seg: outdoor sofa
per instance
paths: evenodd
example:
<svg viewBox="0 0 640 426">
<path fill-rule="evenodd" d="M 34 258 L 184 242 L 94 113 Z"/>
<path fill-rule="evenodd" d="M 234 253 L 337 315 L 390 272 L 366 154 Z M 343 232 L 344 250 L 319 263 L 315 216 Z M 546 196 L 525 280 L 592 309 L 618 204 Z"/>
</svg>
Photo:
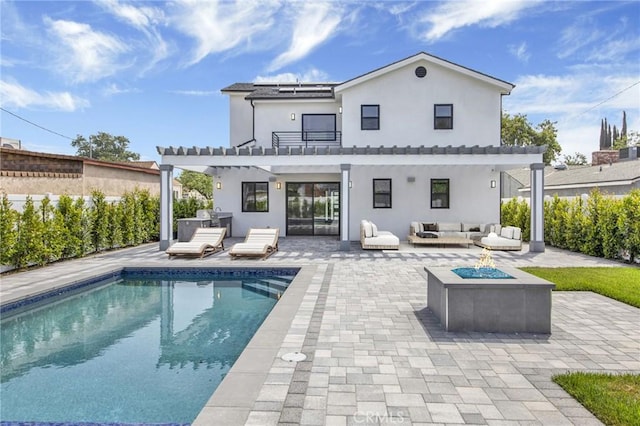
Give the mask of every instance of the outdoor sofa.
<svg viewBox="0 0 640 426">
<path fill-rule="evenodd" d="M 522 233 L 521 228 L 511 226 L 491 225 L 490 232 L 487 236 L 474 240 L 475 245 L 492 250 L 522 250 Z"/>
<path fill-rule="evenodd" d="M 375 224 L 367 220 L 362 220 L 360 224 L 360 238 L 362 249 L 376 249 L 381 250 L 385 249 L 392 250 L 398 250 L 399 248 L 400 242 L 398 237 L 389 231 L 380 231 Z"/>
</svg>

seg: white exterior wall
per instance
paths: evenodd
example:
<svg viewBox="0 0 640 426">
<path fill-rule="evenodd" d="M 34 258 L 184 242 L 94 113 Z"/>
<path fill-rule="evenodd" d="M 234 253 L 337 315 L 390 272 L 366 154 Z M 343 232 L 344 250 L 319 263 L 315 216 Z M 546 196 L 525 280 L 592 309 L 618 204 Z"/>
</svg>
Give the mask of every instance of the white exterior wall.
<svg viewBox="0 0 640 426">
<path fill-rule="evenodd" d="M 501 96 L 498 88 L 473 78 L 425 61 L 419 61 L 341 91 L 343 111 L 343 146 L 408 146 L 419 146 L 500 145 Z M 453 130 L 434 130 L 434 104 L 453 104 Z M 361 130 L 361 105 L 380 105 L 380 130 Z M 427 69 L 427 75 L 423 78 L 416 77 L 414 70 L 421 65 Z"/>
<path fill-rule="evenodd" d="M 286 236 L 286 182 L 340 182 L 340 174 L 285 174 L 277 176 L 277 181 L 269 183 L 269 212 L 242 212 L 242 182 L 267 182 L 272 175 L 258 169 L 229 169 L 220 172 L 214 180 L 222 182 L 222 189 L 218 190 L 214 187 L 213 194 L 215 208 L 225 212 L 233 212 L 232 227 L 234 237 L 241 237 L 245 236 L 249 228 L 255 227 L 262 228 L 270 227 L 280 229 L 280 236 Z M 276 189 L 276 183 L 280 181 L 282 185 L 280 190 Z"/>
<path fill-rule="evenodd" d="M 249 93 L 229 93 L 230 121 L 230 146 L 236 146 L 251 139 L 253 130 L 252 127 L 253 114 L 250 102 L 244 99 Z"/>
<path fill-rule="evenodd" d="M 372 220 L 382 230 L 391 231 L 402 240 L 406 240 L 411 221 L 436 222 L 495 223 L 500 222 L 500 195 L 499 188 L 490 188 L 490 180 L 499 181 L 499 172 L 492 171 L 491 166 L 435 166 L 431 167 L 403 166 L 376 167 L 371 166 L 354 166 L 351 170 L 352 187 L 351 192 L 351 211 L 350 240 L 359 239 L 359 224 L 362 219 Z M 430 182 L 432 178 L 450 178 L 450 209 L 431 209 L 430 196 Z M 392 208 L 373 208 L 373 178 L 392 179 Z M 408 182 L 407 177 L 415 177 L 415 182 Z"/>
<path fill-rule="evenodd" d="M 272 147 L 272 132 L 289 131 L 302 132 L 302 114 L 336 114 L 336 130 L 341 131 L 341 116 L 338 111 L 339 106 L 334 100 L 324 100 L 306 101 L 298 100 L 284 101 L 281 100 L 277 101 L 254 101 L 256 118 L 256 146 Z M 295 113 L 295 120 L 291 120 L 291 113 Z"/>
</svg>

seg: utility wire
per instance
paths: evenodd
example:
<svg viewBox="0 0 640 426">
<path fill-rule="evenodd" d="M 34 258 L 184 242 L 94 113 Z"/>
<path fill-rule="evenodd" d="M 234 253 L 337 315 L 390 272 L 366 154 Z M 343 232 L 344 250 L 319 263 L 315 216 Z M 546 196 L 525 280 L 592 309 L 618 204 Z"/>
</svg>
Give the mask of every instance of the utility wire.
<svg viewBox="0 0 640 426">
<path fill-rule="evenodd" d="M 616 97 L 637 85 L 639 85 L 640 84 L 640 80 L 623 89 L 606 99 L 593 106 L 573 117 L 574 118 L 576 118 L 594 109 L 603 104 Z"/>
<path fill-rule="evenodd" d="M 4 108 L 0 107 L 0 111 L 1 110 L 11 115 L 32 125 L 46 131 L 56 135 L 70 140 L 75 140 L 72 138 L 64 135 L 49 129 L 37 124 L 30 121 L 12 112 L 7 110 Z"/>
</svg>

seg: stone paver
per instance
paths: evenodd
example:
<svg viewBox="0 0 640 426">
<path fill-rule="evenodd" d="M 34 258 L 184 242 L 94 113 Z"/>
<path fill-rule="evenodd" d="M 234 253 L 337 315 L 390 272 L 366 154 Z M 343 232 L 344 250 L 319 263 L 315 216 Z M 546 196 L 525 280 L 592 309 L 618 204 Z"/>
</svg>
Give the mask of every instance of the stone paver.
<svg viewBox="0 0 640 426">
<path fill-rule="evenodd" d="M 338 252 L 338 241 L 330 239 L 289 238 L 281 240 L 280 251 L 265 261 L 240 260 L 232 262 L 225 252 L 201 260 L 179 259 L 170 261 L 152 245 L 60 263 L 36 270 L 2 276 L 0 291 L 1 303 L 50 288 L 63 277 L 72 281 L 92 274 L 108 272 L 126 266 L 295 266 L 313 263 L 327 265 L 307 291 L 282 344 L 280 355 L 295 349 L 304 352 L 309 359 L 292 366 L 275 359 L 260 389 L 256 389 L 257 398 L 241 422 L 238 411 L 233 411 L 234 422 L 258 425 L 295 424 L 316 425 L 393 424 L 600 424 L 591 414 L 550 380 L 552 375 L 572 370 L 586 370 L 606 372 L 640 372 L 640 336 L 637 332 L 640 310 L 590 292 L 553 292 L 552 335 L 518 335 L 483 333 L 446 333 L 426 306 L 426 281 L 423 266 L 472 266 L 479 257 L 479 248 L 446 249 L 402 246 L 399 252 L 363 251 L 354 243 L 350 252 Z M 616 263 L 549 248 L 544 253 L 530 254 L 526 249 L 521 252 L 496 252 L 493 257 L 498 266 L 620 266 Z"/>
</svg>

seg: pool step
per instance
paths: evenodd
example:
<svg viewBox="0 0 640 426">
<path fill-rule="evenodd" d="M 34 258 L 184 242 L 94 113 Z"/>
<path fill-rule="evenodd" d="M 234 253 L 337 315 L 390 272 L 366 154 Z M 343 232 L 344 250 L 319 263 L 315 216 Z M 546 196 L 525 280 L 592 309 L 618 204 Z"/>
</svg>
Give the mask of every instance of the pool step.
<svg viewBox="0 0 640 426">
<path fill-rule="evenodd" d="M 288 282 L 283 282 L 282 279 L 278 280 L 270 278 L 257 278 L 254 282 L 248 283 L 243 283 L 242 287 L 250 290 L 262 295 L 272 298 L 278 299 L 286 289 L 288 285 Z"/>
</svg>

